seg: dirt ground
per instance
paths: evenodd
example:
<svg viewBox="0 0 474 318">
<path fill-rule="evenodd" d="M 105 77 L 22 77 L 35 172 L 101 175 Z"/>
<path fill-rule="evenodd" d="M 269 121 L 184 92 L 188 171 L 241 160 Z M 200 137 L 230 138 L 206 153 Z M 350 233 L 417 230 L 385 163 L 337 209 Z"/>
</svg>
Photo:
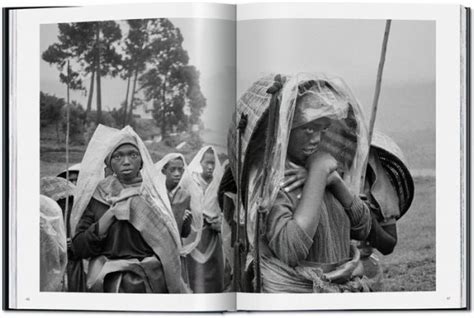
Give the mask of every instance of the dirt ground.
<svg viewBox="0 0 474 318">
<path fill-rule="evenodd" d="M 397 224 L 398 234 L 398 242 L 393 254 L 386 256 L 380 256 L 381 261 L 384 269 L 384 290 L 389 291 L 432 291 L 436 290 L 436 252 L 435 217 L 436 213 L 435 208 L 435 178 L 431 177 L 415 178 L 415 197 L 411 207 L 406 214 L 401 218 Z"/>
</svg>

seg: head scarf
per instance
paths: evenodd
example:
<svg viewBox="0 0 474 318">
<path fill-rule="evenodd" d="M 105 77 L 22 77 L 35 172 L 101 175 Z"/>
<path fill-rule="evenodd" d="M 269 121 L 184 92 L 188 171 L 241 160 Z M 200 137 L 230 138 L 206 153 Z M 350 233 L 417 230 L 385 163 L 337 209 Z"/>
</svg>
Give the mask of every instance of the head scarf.
<svg viewBox="0 0 474 318">
<path fill-rule="evenodd" d="M 346 84 L 338 77 L 319 74 L 300 73 L 295 75 L 282 77 L 282 88 L 277 93 L 279 108 L 273 144 L 262 147 L 260 151 L 268 150 L 268 162 L 256 161 L 253 167 L 248 167 L 248 163 L 253 158 L 248 158 L 248 153 L 257 156 L 249 146 L 254 137 L 254 132 L 258 130 L 269 107 L 272 97 L 267 91 L 274 83 L 275 74 L 266 76 L 254 83 L 242 96 L 238 101 L 234 121 L 234 125 L 229 132 L 228 145 L 232 168 L 234 172 L 239 161 L 237 157 L 236 126 L 242 115 L 248 115 L 247 125 L 242 138 L 242 171 L 250 171 L 245 185 L 238 179 L 238 188 L 247 190 L 248 196 L 245 204 L 248 215 L 248 226 L 247 230 L 249 241 L 253 243 L 257 208 L 261 205 L 265 208 L 271 208 L 278 192 L 280 183 L 283 178 L 288 144 L 291 128 L 322 117 L 328 117 L 338 124 L 336 128 L 330 127 L 327 131 L 336 139 L 340 139 L 341 144 L 345 144 L 345 137 L 341 137 L 340 131 L 345 132 L 349 128 L 349 138 L 355 138 L 355 149 L 346 150 L 348 156 L 338 146 L 331 152 L 337 158 L 336 153 L 341 152 L 341 158 L 349 157 L 352 160 L 345 160 L 346 170 L 343 178 L 354 193 L 359 193 L 361 176 L 364 161 L 368 153 L 367 132 L 364 119 L 359 104 Z M 315 98 L 319 101 L 316 105 L 300 109 L 295 113 L 297 97 L 307 93 L 315 94 Z M 264 169 L 267 169 L 268 175 L 266 180 L 262 179 Z M 328 147 L 333 146 L 334 142 L 326 142 Z"/>
<path fill-rule="evenodd" d="M 121 145 L 128 143 L 135 145 L 140 153 L 143 165 L 140 172 L 143 180 L 140 186 L 140 193 L 145 200 L 150 204 L 157 213 L 161 213 L 165 221 L 167 228 L 181 252 L 181 242 L 179 233 L 176 222 L 173 215 L 165 186 L 156 181 L 156 177 L 157 173 L 147 149 L 143 142 L 129 125 L 121 130 L 99 125 L 95 131 L 88 145 L 81 164 L 82 168 L 78 179 L 75 198 L 71 216 L 71 231 L 74 232 L 78 222 L 91 199 L 100 181 L 104 179 L 104 173 L 105 163 L 115 149 Z"/>
<path fill-rule="evenodd" d="M 191 209 L 192 216 L 191 231 L 187 238 L 184 239 L 182 248 L 181 255 L 187 255 L 196 247 L 199 242 L 201 238 L 203 219 L 202 214 L 195 209 Z M 179 158 L 183 161 L 184 165 L 184 172 L 179 183 L 178 183 L 177 187 L 182 187 L 186 191 L 188 191 L 187 182 L 189 178 L 187 171 L 187 165 L 185 157 L 179 153 L 168 153 L 161 160 L 154 164 L 158 174 L 157 181 L 165 187 L 166 187 L 166 175 L 162 171 L 166 164 L 175 159 Z"/>
<path fill-rule="evenodd" d="M 104 161 L 105 165 L 111 168 L 111 162 L 113 153 L 120 147 L 128 144 L 134 146 L 138 151 L 138 145 L 136 140 L 134 136 L 130 135 L 124 135 L 116 144 L 106 157 Z"/>
<path fill-rule="evenodd" d="M 219 184 L 223 174 L 223 170 L 218 157 L 216 149 L 212 146 L 205 146 L 200 149 L 191 162 L 188 167 L 185 181 L 192 198 L 191 203 L 191 207 L 208 218 L 213 219 L 219 217 L 221 212 L 218 203 L 217 197 Z M 213 149 L 213 151 L 215 162 L 215 168 L 213 172 L 213 178 L 212 180 L 204 192 L 196 182 L 195 177 L 203 172 L 201 164 L 202 159 L 207 150 Z"/>
</svg>

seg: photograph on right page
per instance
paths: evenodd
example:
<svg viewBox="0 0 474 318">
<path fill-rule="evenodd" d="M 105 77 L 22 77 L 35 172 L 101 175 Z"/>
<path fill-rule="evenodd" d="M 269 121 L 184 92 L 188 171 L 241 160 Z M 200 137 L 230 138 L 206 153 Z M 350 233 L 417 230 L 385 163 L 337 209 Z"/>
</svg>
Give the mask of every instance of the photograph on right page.
<svg viewBox="0 0 474 318">
<path fill-rule="evenodd" d="M 436 291 L 436 189 L 435 185 L 436 105 L 436 25 L 433 21 L 338 19 L 263 19 L 239 21 L 237 28 L 237 103 L 233 126 L 229 129 L 228 142 L 230 167 L 237 184 L 234 241 L 234 285 L 236 290 L 260 293 L 322 293 L 347 292 Z"/>
</svg>

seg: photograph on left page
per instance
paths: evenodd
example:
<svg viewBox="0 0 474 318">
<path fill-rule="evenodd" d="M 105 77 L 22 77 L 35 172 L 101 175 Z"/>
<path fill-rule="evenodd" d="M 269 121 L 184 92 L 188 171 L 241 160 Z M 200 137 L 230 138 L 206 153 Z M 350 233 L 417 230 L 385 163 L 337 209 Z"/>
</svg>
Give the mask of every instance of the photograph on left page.
<svg viewBox="0 0 474 318">
<path fill-rule="evenodd" d="M 228 164 L 226 138 L 235 104 L 235 22 L 226 20 L 195 18 L 159 18 L 150 19 L 78 22 L 40 25 L 40 181 L 40 230 L 40 291 L 115 293 L 217 293 L 232 291 L 231 221 L 224 214 L 224 196 L 233 197 L 220 190 L 225 182 L 225 169 Z"/>
</svg>

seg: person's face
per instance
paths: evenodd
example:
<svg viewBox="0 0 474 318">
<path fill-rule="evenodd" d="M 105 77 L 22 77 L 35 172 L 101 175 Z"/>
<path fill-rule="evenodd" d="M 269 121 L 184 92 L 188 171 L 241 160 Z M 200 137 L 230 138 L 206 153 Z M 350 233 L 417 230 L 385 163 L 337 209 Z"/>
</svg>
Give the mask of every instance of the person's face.
<svg viewBox="0 0 474 318">
<path fill-rule="evenodd" d="M 130 181 L 137 177 L 142 164 L 142 160 L 140 154 L 138 150 L 135 146 L 128 144 L 124 144 L 118 148 L 114 151 L 111 157 L 111 167 L 114 173 L 118 176 L 119 180 L 124 181 Z"/>
<path fill-rule="evenodd" d="M 206 152 L 203 157 L 200 163 L 201 163 L 202 171 L 202 177 L 207 180 L 212 179 L 213 175 L 213 170 L 214 172 L 216 162 L 213 154 Z"/>
<path fill-rule="evenodd" d="M 177 158 L 168 162 L 166 166 L 167 167 L 162 170 L 166 177 L 166 184 L 169 189 L 172 189 L 177 186 L 181 179 L 184 172 L 184 163 L 182 159 L 181 158 Z"/>
<path fill-rule="evenodd" d="M 298 127 L 291 130 L 287 152 L 290 160 L 298 164 L 303 165 L 305 164 L 308 157 L 317 151 L 318 151 L 321 140 L 322 132 L 329 126 L 330 122 L 328 118 L 320 118 Z"/>
</svg>

